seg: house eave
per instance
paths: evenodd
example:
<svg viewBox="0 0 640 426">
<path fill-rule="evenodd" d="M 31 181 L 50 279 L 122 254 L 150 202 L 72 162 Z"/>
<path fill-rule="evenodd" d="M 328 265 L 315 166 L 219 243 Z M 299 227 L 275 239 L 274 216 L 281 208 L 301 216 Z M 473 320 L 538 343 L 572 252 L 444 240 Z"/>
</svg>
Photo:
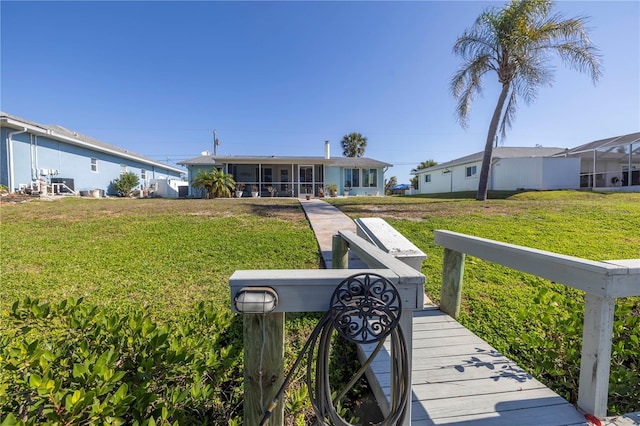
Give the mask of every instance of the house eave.
<svg viewBox="0 0 640 426">
<path fill-rule="evenodd" d="M 19 129 L 26 128 L 28 132 L 55 140 L 90 149 L 94 151 L 105 153 L 121 158 L 129 159 L 141 163 L 160 168 L 179 173 L 184 173 L 184 170 L 177 168 L 145 158 L 136 154 L 120 151 L 97 145 L 61 134 L 50 128 L 35 124 L 31 122 L 20 120 L 4 114 L 0 116 L 0 124 L 4 127 Z"/>
</svg>

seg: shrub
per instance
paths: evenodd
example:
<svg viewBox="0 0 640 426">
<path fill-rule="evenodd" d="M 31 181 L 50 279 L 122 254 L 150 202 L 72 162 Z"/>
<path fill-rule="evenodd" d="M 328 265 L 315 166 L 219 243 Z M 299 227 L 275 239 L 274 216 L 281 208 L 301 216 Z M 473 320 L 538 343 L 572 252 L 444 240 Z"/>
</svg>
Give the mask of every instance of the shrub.
<svg viewBox="0 0 640 426">
<path fill-rule="evenodd" d="M 119 178 L 114 179 L 113 184 L 114 188 L 117 190 L 119 195 L 123 197 L 127 197 L 130 196 L 133 189 L 134 188 L 139 185 L 139 178 L 135 173 L 131 172 L 126 172 L 128 173 L 121 174 Z"/>
<path fill-rule="evenodd" d="M 219 311 L 200 303 L 191 315 L 171 325 L 157 322 L 144 312 L 122 314 L 82 303 L 71 298 L 53 306 L 28 299 L 16 302 L 8 314 L 16 326 L 16 331 L 0 338 L 0 422 L 4 424 L 128 424 L 143 425 L 166 424 L 228 424 L 238 421 L 240 402 L 240 368 L 241 352 L 229 344 L 233 315 L 228 311 Z"/>
<path fill-rule="evenodd" d="M 518 316 L 527 322 L 529 329 L 518 336 L 511 336 L 514 342 L 511 349 L 533 374 L 570 402 L 577 402 L 580 367 L 584 311 L 582 298 L 570 293 L 565 295 L 542 287 L 533 301 L 542 308 L 536 316 L 532 317 L 530 310 L 522 309 Z M 640 400 L 640 341 L 635 331 L 640 324 L 640 303 L 630 298 L 620 300 L 615 309 L 612 343 L 612 359 L 610 373 L 608 411 L 610 415 L 618 415 L 636 411 Z"/>
</svg>

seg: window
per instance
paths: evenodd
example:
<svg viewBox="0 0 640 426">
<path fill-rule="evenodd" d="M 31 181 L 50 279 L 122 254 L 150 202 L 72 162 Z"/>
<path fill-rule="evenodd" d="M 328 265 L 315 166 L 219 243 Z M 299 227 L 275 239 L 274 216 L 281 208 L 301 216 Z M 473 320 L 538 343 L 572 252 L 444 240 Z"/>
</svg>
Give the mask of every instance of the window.
<svg viewBox="0 0 640 426">
<path fill-rule="evenodd" d="M 146 170 L 145 169 L 141 169 L 141 178 L 142 180 L 146 180 L 147 178 Z"/>
<path fill-rule="evenodd" d="M 355 168 L 353 169 L 345 169 L 344 181 L 345 187 L 360 187 L 360 169 Z"/>
<path fill-rule="evenodd" d="M 377 187 L 377 169 L 363 169 L 362 171 L 362 175 L 363 187 Z"/>
<path fill-rule="evenodd" d="M 427 183 L 431 182 L 431 174 L 426 174 L 425 177 L 425 182 Z"/>
<path fill-rule="evenodd" d="M 91 171 L 94 172 L 98 172 L 98 159 L 96 158 L 91 158 Z"/>
<path fill-rule="evenodd" d="M 121 164 L 120 167 L 120 174 L 122 175 L 127 173 L 127 165 Z"/>
<path fill-rule="evenodd" d="M 466 177 L 472 177 L 476 175 L 477 171 L 477 166 L 473 165 L 475 166 L 472 166 L 466 167 Z"/>
</svg>

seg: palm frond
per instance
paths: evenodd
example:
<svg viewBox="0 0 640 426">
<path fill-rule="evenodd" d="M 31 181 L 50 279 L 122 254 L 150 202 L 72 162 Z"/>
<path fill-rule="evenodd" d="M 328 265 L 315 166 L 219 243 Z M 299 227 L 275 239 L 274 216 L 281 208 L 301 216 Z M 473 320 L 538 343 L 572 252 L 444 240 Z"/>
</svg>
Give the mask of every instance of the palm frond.
<svg viewBox="0 0 640 426">
<path fill-rule="evenodd" d="M 475 60 L 467 63 L 461 68 L 457 72 L 452 79 L 450 84 L 453 95 L 457 100 L 456 111 L 458 120 L 463 128 L 468 126 L 468 114 L 472 103 L 476 96 L 482 93 L 482 78 L 485 73 L 496 68 L 491 63 L 491 57 L 487 56 L 475 57 Z"/>
<path fill-rule="evenodd" d="M 502 138 L 506 138 L 506 129 L 512 127 L 513 122 L 515 118 L 515 114 L 517 110 L 517 101 L 516 92 L 512 86 L 508 99 L 507 104 L 504 110 L 503 115 L 500 122 L 499 129 Z"/>
</svg>

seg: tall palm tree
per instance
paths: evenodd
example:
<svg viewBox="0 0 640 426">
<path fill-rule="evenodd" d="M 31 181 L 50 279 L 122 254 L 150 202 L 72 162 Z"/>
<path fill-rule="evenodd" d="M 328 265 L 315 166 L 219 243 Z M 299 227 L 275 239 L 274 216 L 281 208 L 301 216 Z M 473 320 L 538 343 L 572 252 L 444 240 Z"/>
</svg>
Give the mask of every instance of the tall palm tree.
<svg viewBox="0 0 640 426">
<path fill-rule="evenodd" d="M 349 134 L 344 136 L 341 142 L 341 144 L 343 151 L 343 156 L 348 157 L 363 157 L 367 143 L 367 138 L 362 136 L 360 133 L 353 132 Z"/>
<path fill-rule="evenodd" d="M 205 190 L 209 199 L 217 197 L 223 197 L 227 198 L 231 196 L 232 191 L 235 187 L 235 181 L 232 175 L 226 173 L 221 169 L 213 169 L 209 172 L 202 170 L 198 171 L 192 185 L 195 188 L 201 188 Z"/>
<path fill-rule="evenodd" d="M 455 43 L 453 51 L 462 57 L 463 63 L 451 80 L 451 90 L 457 101 L 458 120 L 463 127 L 467 126 L 470 107 L 473 100 L 482 90 L 481 79 L 488 73 L 495 72 L 502 87 L 490 124 L 487 136 L 476 199 L 485 201 L 494 141 L 499 127 L 503 138 L 513 121 L 517 107 L 517 99 L 521 98 L 528 104 L 536 98 L 538 88 L 543 85 L 551 85 L 553 78 L 553 67 L 549 62 L 551 55 L 557 55 L 569 67 L 589 74 L 594 84 L 601 75 L 600 55 L 589 39 L 585 26 L 586 17 L 579 17 L 567 19 L 558 14 L 551 14 L 552 0 L 513 0 L 501 9 L 488 8 L 477 18 L 473 26 L 462 34 Z"/>
</svg>

